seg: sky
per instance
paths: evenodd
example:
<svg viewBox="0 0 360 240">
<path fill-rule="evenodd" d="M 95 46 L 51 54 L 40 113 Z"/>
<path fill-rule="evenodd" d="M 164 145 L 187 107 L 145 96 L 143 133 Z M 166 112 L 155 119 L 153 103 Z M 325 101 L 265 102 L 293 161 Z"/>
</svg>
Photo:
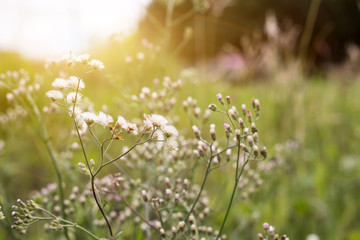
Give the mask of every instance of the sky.
<svg viewBox="0 0 360 240">
<path fill-rule="evenodd" d="M 85 51 L 91 44 L 105 40 L 113 34 L 123 33 L 128 34 L 136 29 L 137 22 L 141 19 L 150 0 L 55 0 L 0 0 L 0 51 L 15 51 L 27 57 L 36 59 L 58 57 L 71 50 L 76 53 Z"/>
</svg>

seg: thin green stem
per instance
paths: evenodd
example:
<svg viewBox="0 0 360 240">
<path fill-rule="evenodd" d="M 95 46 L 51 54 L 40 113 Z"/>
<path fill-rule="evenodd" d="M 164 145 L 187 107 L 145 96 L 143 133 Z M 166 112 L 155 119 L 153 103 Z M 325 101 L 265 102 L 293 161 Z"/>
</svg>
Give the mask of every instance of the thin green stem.
<svg viewBox="0 0 360 240">
<path fill-rule="evenodd" d="M 246 159 L 236 179 L 232 193 L 229 204 L 228 205 L 226 213 L 220 228 L 218 236 L 217 235 L 216 240 L 218 240 L 222 233 L 227 219 L 230 212 L 231 207 L 233 202 L 236 191 L 240 178 L 242 175 L 245 168 L 245 167 L 249 161 L 250 160 Z"/>
<path fill-rule="evenodd" d="M 59 220 L 65 223 L 69 224 L 69 226 L 66 226 L 62 225 L 65 227 L 74 227 L 82 231 L 94 239 L 98 240 L 101 239 L 83 227 L 79 225 L 76 223 L 74 223 L 70 221 L 63 219 L 61 219 Z"/>
<path fill-rule="evenodd" d="M 62 176 L 59 168 L 53 151 L 49 141 L 49 137 L 47 131 L 45 127 L 45 124 L 39 109 L 37 105 L 31 96 L 27 93 L 27 98 L 29 102 L 32 107 L 36 117 L 40 126 L 42 139 L 45 144 L 48 153 L 52 164 L 55 170 L 57 178 L 59 195 L 60 199 L 61 215 L 64 219 L 66 217 L 65 210 L 64 200 L 63 183 Z M 65 229 L 64 234 L 67 240 L 69 240 L 69 238 L 67 230 L 66 231 Z"/>
</svg>

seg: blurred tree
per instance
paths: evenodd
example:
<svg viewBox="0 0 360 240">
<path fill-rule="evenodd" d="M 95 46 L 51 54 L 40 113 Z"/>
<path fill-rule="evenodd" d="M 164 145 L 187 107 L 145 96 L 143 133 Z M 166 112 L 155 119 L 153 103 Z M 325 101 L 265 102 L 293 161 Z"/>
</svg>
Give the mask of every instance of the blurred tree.
<svg viewBox="0 0 360 240">
<path fill-rule="evenodd" d="M 310 32 L 308 50 L 305 56 L 318 65 L 325 62 L 337 62 L 342 60 L 346 55 L 345 46 L 351 42 L 360 45 L 360 12 L 359 3 L 355 0 L 306 0 L 300 1 L 276 0 L 209 0 L 202 11 L 194 11 L 194 4 L 202 1 L 191 0 L 177 1 L 172 17 L 174 24 L 171 29 L 171 38 L 166 51 L 172 53 L 183 37 L 183 32 L 186 26 L 191 26 L 194 30 L 194 37 L 181 52 L 181 56 L 191 62 L 212 56 L 220 51 L 226 42 L 239 47 L 241 35 L 249 35 L 255 32 L 262 32 L 266 15 L 269 10 L 274 11 L 280 23 L 289 19 L 295 24 L 304 28 L 312 1 L 319 1 L 319 8 L 314 13 L 315 21 L 313 31 Z M 161 42 L 164 37 L 164 32 L 160 29 L 165 29 L 167 2 L 156 0 L 151 3 L 147 9 L 147 15 L 139 24 L 139 32 L 144 37 Z M 300 40 L 299 38 L 293 53 L 298 55 Z M 184 21 L 178 22 L 182 17 Z"/>
</svg>

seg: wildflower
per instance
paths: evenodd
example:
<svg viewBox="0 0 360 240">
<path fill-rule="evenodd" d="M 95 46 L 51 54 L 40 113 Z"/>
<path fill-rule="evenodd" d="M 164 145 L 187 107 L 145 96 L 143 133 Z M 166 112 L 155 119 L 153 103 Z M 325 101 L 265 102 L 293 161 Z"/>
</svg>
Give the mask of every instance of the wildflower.
<svg viewBox="0 0 360 240">
<path fill-rule="evenodd" d="M 93 70 L 100 70 L 104 69 L 104 64 L 100 61 L 96 59 L 92 59 L 92 60 L 88 62 L 88 63 Z"/>
<path fill-rule="evenodd" d="M 217 106 L 214 104 L 210 104 L 208 107 L 210 110 L 215 112 L 217 110 Z"/>
<path fill-rule="evenodd" d="M 70 76 L 68 80 L 67 81 L 67 88 L 74 89 L 72 90 L 77 90 L 77 89 L 81 90 L 85 88 L 85 85 L 82 79 L 77 78 L 79 77 L 74 76 Z"/>
<path fill-rule="evenodd" d="M 200 139 L 200 131 L 197 126 L 193 125 L 192 128 L 194 132 L 196 138 L 199 139 Z"/>
<path fill-rule="evenodd" d="M 83 54 L 79 55 L 76 59 L 76 61 L 82 63 L 84 65 L 89 61 L 90 57 L 90 55 L 88 54 Z"/>
<path fill-rule="evenodd" d="M 268 230 L 270 225 L 269 225 L 266 221 L 263 225 L 264 230 L 267 231 Z"/>
<path fill-rule="evenodd" d="M 124 117 L 120 116 L 118 116 L 118 119 L 115 125 L 115 127 L 118 127 L 124 129 L 124 130 L 128 128 L 128 124 Z"/>
<path fill-rule="evenodd" d="M 51 90 L 46 93 L 47 97 L 48 97 L 53 101 L 54 101 L 64 98 L 64 97 L 63 93 L 57 90 Z"/>
<path fill-rule="evenodd" d="M 89 125 L 90 125 L 97 121 L 97 117 L 98 118 L 96 114 L 91 112 L 85 112 L 81 113 L 81 118 Z"/>
<path fill-rule="evenodd" d="M 160 115 L 156 114 L 152 114 L 148 116 L 148 120 L 151 122 L 154 127 L 161 127 L 161 128 L 167 125 L 168 122 L 166 118 Z"/>
<path fill-rule="evenodd" d="M 163 129 L 163 131 L 166 137 L 176 136 L 177 138 L 178 134 L 178 130 L 175 127 L 170 125 L 166 125 Z"/>
<path fill-rule="evenodd" d="M 215 141 L 216 139 L 216 137 L 215 124 L 211 124 L 210 127 L 210 135 L 212 140 Z"/>
<path fill-rule="evenodd" d="M 127 133 L 132 133 L 133 135 L 137 135 L 138 133 L 138 129 L 136 124 L 132 123 L 128 123 L 127 126 L 127 130 L 126 128 Z"/>
<path fill-rule="evenodd" d="M 80 93 L 74 92 L 70 92 L 66 97 L 66 102 L 69 103 L 75 103 L 81 100 L 82 95 Z"/>
<path fill-rule="evenodd" d="M 109 115 L 104 113 L 105 112 L 100 111 L 98 115 L 98 117 L 96 121 L 96 123 L 97 123 L 103 126 L 108 126 L 109 124 L 109 123 L 113 122 L 113 118 Z"/>
<path fill-rule="evenodd" d="M 71 51 L 69 52 L 68 53 L 64 55 L 63 59 L 65 60 L 66 65 L 70 66 L 70 67 L 74 66 L 76 59 L 76 57 Z"/>
<path fill-rule="evenodd" d="M 156 147 L 157 149 L 161 149 L 163 147 L 164 141 L 165 140 L 164 137 L 163 133 L 160 131 L 156 131 L 153 136 L 153 138 L 156 142 L 157 140 Z"/>
<path fill-rule="evenodd" d="M 217 98 L 222 105 L 224 105 L 224 101 L 222 96 L 219 92 L 216 96 L 217 96 Z"/>
<path fill-rule="evenodd" d="M 264 160 L 267 156 L 267 148 L 265 147 L 264 146 L 261 150 L 260 154 L 261 152 L 261 154 L 264 158 Z"/>
<path fill-rule="evenodd" d="M 175 138 L 170 138 L 166 141 L 165 145 L 168 150 L 169 151 L 174 154 L 178 151 L 178 147 L 179 145 Z"/>
</svg>

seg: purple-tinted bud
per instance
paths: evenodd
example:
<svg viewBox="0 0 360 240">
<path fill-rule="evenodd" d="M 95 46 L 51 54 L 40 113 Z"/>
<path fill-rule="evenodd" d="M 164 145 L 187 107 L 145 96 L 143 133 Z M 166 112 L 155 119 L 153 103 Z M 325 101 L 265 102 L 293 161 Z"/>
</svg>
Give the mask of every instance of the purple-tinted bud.
<svg viewBox="0 0 360 240">
<path fill-rule="evenodd" d="M 217 98 L 222 105 L 224 105 L 224 101 L 222 96 L 219 92 L 216 96 L 217 96 Z"/>
<path fill-rule="evenodd" d="M 263 227 L 266 232 L 269 228 L 271 226 L 266 222 L 264 224 L 263 222 Z"/>
<path fill-rule="evenodd" d="M 231 131 L 230 125 L 226 123 L 224 123 L 224 127 L 227 131 Z"/>
<path fill-rule="evenodd" d="M 217 110 L 217 106 L 214 104 L 210 104 L 208 107 L 210 110 L 215 112 Z"/>
<path fill-rule="evenodd" d="M 264 240 L 264 238 L 262 234 L 260 233 L 257 234 L 257 235 L 259 239 L 260 240 Z"/>
</svg>

